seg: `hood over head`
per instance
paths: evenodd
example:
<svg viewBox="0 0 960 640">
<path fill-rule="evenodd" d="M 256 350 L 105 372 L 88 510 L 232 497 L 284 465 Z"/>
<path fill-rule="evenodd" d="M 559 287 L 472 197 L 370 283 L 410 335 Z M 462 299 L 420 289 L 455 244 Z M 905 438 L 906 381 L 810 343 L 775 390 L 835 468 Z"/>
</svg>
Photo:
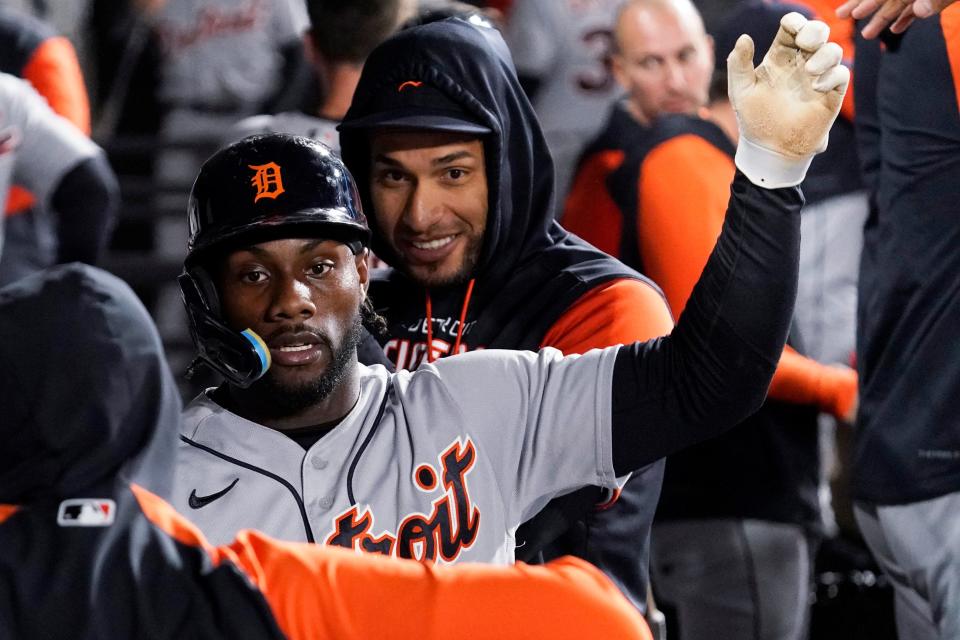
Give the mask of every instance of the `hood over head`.
<svg viewBox="0 0 960 640">
<path fill-rule="evenodd" d="M 132 290 L 120 279 L 94 267 L 72 263 L 34 274 L 0 290 L 0 400 L 4 412 L 0 425 L 0 503 L 21 504 L 48 498 L 84 497 L 86 490 L 116 483 L 136 483 L 164 497 L 169 495 L 181 405 L 154 323 Z"/>
<path fill-rule="evenodd" d="M 373 248 L 377 255 L 397 267 L 396 258 L 379 236 L 369 190 L 369 134 L 376 129 L 387 128 L 452 130 L 474 133 L 484 141 L 489 197 L 489 206 L 484 244 L 474 275 L 483 283 L 497 283 L 526 258 L 566 235 L 553 220 L 554 178 L 553 163 L 536 116 L 518 81 L 507 46 L 497 30 L 480 26 L 455 18 L 403 30 L 380 45 L 366 61 L 351 107 L 340 127 L 342 158 L 357 180 L 361 197 L 374 233 Z"/>
</svg>

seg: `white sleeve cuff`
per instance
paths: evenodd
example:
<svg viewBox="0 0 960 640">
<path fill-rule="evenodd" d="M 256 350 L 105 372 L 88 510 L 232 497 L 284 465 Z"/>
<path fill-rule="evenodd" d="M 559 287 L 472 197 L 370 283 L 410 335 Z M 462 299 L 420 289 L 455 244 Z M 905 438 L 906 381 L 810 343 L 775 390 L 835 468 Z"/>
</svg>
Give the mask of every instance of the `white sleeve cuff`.
<svg viewBox="0 0 960 640">
<path fill-rule="evenodd" d="M 778 188 L 795 186 L 802 183 L 814 156 L 802 157 L 790 157 L 760 146 L 741 136 L 735 153 L 735 164 L 746 176 L 755 185 L 766 188 Z"/>
</svg>

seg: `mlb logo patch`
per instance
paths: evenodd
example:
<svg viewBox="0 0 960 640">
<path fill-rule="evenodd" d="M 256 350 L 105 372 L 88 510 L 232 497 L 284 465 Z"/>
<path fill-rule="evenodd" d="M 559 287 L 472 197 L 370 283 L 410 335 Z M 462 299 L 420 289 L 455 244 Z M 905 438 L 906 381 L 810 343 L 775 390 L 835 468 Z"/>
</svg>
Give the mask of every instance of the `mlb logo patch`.
<svg viewBox="0 0 960 640">
<path fill-rule="evenodd" d="M 65 527 L 103 527 L 110 526 L 114 521 L 116 508 L 115 501 L 108 499 L 70 499 L 62 501 L 59 507 L 57 519 L 58 525 Z"/>
</svg>

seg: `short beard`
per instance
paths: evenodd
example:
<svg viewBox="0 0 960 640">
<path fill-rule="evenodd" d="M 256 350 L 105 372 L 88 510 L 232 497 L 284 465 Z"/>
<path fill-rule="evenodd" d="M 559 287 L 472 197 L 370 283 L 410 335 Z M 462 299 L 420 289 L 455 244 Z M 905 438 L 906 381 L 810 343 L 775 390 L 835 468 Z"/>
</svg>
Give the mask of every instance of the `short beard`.
<svg viewBox="0 0 960 640">
<path fill-rule="evenodd" d="M 245 392 L 256 397 L 258 418 L 269 419 L 287 418 L 301 413 L 323 401 L 340 385 L 351 362 L 362 335 L 361 315 L 358 313 L 340 348 L 332 352 L 332 358 L 324 373 L 319 378 L 300 385 L 294 386 L 281 383 L 271 371 L 252 384 Z"/>
<path fill-rule="evenodd" d="M 471 239 L 465 251 L 462 265 L 454 274 L 444 277 L 433 277 L 429 275 L 425 278 L 416 276 L 404 266 L 401 270 L 418 285 L 425 288 L 442 288 L 462 284 L 474 277 L 474 272 L 478 263 L 483 241 L 483 236 Z"/>
</svg>

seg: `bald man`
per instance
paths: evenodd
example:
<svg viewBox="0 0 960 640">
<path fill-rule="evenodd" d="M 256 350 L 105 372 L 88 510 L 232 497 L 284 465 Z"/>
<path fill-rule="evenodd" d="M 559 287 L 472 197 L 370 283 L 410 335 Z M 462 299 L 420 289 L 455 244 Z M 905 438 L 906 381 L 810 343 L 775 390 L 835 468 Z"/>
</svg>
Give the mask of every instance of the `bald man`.
<svg viewBox="0 0 960 640">
<path fill-rule="evenodd" d="M 714 65 L 713 40 L 706 34 L 700 14 L 689 0 L 635 0 L 623 6 L 615 28 L 615 52 L 612 59 L 614 75 L 627 92 L 626 109 L 639 124 L 648 125 L 661 114 L 678 113 L 695 114 L 707 101 L 709 84 Z"/>
</svg>

